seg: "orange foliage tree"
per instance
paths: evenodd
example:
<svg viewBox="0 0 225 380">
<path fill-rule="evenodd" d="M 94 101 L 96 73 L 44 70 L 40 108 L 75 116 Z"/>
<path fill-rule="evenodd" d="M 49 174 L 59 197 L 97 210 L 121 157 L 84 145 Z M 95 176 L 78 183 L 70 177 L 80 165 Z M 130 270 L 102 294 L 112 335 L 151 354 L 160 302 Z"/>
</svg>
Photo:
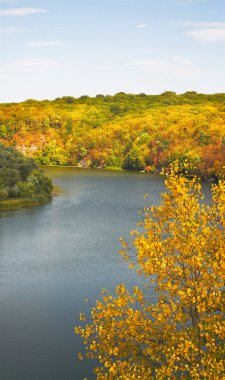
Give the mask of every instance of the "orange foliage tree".
<svg viewBox="0 0 225 380">
<path fill-rule="evenodd" d="M 84 321 L 84 326 L 75 327 L 75 331 L 83 337 L 86 348 L 85 357 L 99 359 L 99 366 L 94 370 L 98 379 L 209 379 L 218 380 L 225 379 L 225 304 L 224 291 L 225 269 L 225 180 L 220 180 L 217 184 L 212 186 L 212 205 L 203 204 L 200 183 L 196 177 L 187 179 L 189 169 L 185 163 L 182 169 L 176 164 L 171 167 L 165 183 L 167 191 L 161 195 L 162 200 L 160 205 L 144 209 L 144 217 L 140 229 L 132 232 L 133 240 L 131 246 L 124 242 L 122 254 L 131 266 L 137 266 L 138 273 L 148 278 L 149 286 L 145 292 L 136 286 L 131 292 L 122 284 L 118 285 L 115 296 L 103 289 L 102 297 L 91 311 L 91 320 L 83 312 L 80 317 Z M 150 289 L 153 285 L 156 298 L 154 303 Z"/>
</svg>

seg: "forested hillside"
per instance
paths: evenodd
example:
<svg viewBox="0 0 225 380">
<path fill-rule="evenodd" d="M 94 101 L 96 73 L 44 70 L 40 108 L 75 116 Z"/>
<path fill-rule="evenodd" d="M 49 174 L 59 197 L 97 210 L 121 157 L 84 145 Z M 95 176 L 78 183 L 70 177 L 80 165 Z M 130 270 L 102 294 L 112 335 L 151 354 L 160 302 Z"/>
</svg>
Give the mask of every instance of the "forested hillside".
<svg viewBox="0 0 225 380">
<path fill-rule="evenodd" d="M 131 170 L 157 172 L 176 159 L 182 161 L 187 158 L 193 162 L 197 168 L 197 172 L 204 178 L 210 178 L 222 171 L 225 164 L 225 94 L 206 95 L 189 92 L 182 95 L 177 95 L 172 92 L 167 92 L 160 95 L 148 95 L 142 94 L 136 95 L 120 93 L 113 96 L 98 95 L 94 98 L 83 96 L 77 99 L 72 97 L 57 98 L 53 101 L 40 101 L 30 100 L 17 104 L 0 104 L 0 141 L 5 145 L 12 146 L 42 164 L 67 165 L 74 165 L 109 168 L 123 168 Z"/>
<path fill-rule="evenodd" d="M 33 159 L 25 157 L 19 152 L 11 148 L 7 148 L 0 144 L 0 209 L 5 208 L 12 208 L 20 206 L 42 204 L 47 202 L 52 191 L 53 186 L 51 180 L 46 177 L 43 172 L 38 166 Z"/>
</svg>

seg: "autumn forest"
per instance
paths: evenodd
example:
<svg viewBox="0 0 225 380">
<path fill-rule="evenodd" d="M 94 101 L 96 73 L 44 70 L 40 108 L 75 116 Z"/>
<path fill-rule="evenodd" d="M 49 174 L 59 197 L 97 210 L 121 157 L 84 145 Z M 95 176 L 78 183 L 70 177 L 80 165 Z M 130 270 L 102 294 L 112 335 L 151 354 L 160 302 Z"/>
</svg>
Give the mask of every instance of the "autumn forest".
<svg viewBox="0 0 225 380">
<path fill-rule="evenodd" d="M 215 179 L 223 170 L 225 163 L 225 130 L 224 126 L 225 112 L 225 94 L 206 95 L 193 92 L 187 92 L 181 95 L 168 91 L 160 95 L 147 95 L 143 93 L 138 95 L 119 93 L 113 96 L 98 95 L 93 98 L 86 96 L 75 98 L 68 96 L 52 100 L 37 101 L 32 99 L 19 103 L 0 104 L 0 142 L 7 146 L 12 146 L 27 156 L 35 159 L 38 163 L 46 165 L 65 165 L 100 168 L 123 169 L 160 173 L 162 167 L 166 167 L 175 160 L 182 162 L 187 159 L 191 162 L 197 174 L 204 179 Z"/>
</svg>

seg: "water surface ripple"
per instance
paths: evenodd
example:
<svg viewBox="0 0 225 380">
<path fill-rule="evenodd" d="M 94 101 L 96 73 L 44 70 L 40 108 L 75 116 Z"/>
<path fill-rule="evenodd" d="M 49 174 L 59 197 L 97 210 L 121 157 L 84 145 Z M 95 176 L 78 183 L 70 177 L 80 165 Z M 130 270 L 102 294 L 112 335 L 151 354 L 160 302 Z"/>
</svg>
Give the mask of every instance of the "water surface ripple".
<svg viewBox="0 0 225 380">
<path fill-rule="evenodd" d="M 102 287 L 113 290 L 118 282 L 122 282 L 132 288 L 138 281 L 135 272 L 129 269 L 118 253 L 120 248 L 119 237 L 129 238 L 129 232 L 140 218 L 138 212 L 144 205 L 143 195 L 147 193 L 151 194 L 151 204 L 159 203 L 159 194 L 164 190 L 163 177 L 131 173 L 69 168 L 46 168 L 46 173 L 52 177 L 54 183 L 63 189 L 62 193 L 45 206 L 18 211 L 0 213 L 0 356 L 1 360 L 0 371 L 0 380 L 79 380 L 85 377 L 93 378 L 91 370 L 92 362 L 78 361 L 77 353 L 81 348 L 80 338 L 73 333 L 73 326 L 79 323 L 79 313 L 87 308 L 83 298 L 88 297 L 94 302 Z"/>
</svg>

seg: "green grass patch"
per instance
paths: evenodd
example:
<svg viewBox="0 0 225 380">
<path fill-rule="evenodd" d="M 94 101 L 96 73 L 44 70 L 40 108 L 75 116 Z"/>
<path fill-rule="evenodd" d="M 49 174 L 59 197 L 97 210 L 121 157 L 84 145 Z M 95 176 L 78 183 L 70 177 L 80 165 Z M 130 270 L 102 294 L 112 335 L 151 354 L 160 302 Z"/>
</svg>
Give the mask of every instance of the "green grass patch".
<svg viewBox="0 0 225 380">
<path fill-rule="evenodd" d="M 1 200 L 0 203 L 0 211 L 14 210 L 19 209 L 30 207 L 33 207 L 43 205 L 49 202 L 51 198 L 51 197 L 43 195 L 36 195 L 31 198 L 23 198 L 11 199 Z"/>
</svg>

